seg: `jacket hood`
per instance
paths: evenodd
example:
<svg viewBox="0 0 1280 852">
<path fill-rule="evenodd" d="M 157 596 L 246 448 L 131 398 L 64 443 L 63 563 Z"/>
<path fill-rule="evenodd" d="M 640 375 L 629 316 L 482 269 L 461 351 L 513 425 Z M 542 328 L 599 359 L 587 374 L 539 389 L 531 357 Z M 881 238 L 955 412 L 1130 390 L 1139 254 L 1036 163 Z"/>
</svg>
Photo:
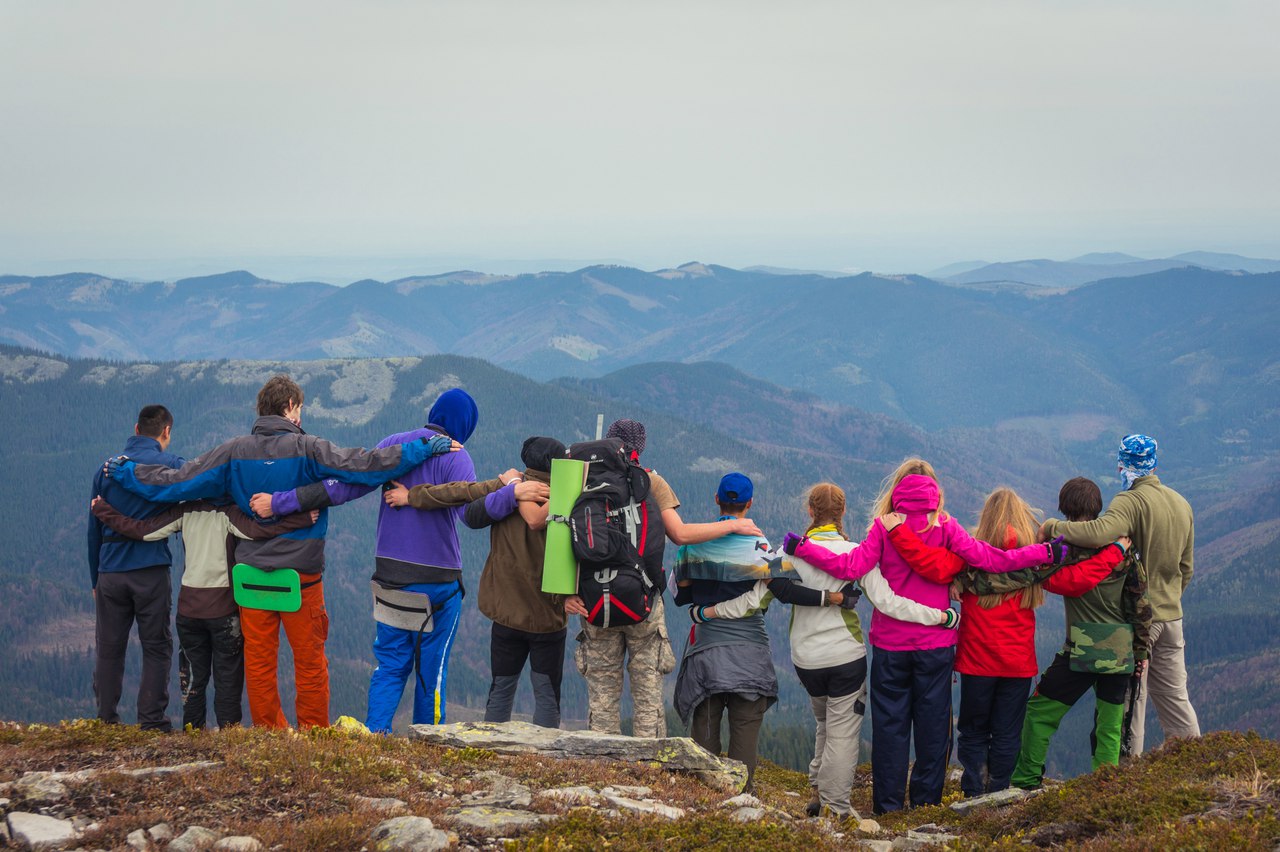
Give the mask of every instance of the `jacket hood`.
<svg viewBox="0 0 1280 852">
<path fill-rule="evenodd" d="M 452 438 L 460 443 L 465 443 L 473 433 L 478 422 L 478 408 L 473 398 L 461 389 L 455 388 L 444 392 L 433 405 L 428 414 L 428 424 L 440 427 Z"/>
<path fill-rule="evenodd" d="M 939 504 L 939 490 L 937 482 L 928 476 L 913 474 L 904 477 L 894 489 L 892 496 L 892 504 L 895 510 L 910 515 L 928 514 L 936 510 Z"/>
<path fill-rule="evenodd" d="M 527 439 L 522 446 L 521 459 L 528 469 L 545 472 L 550 472 L 551 461 L 555 458 L 564 458 L 566 450 L 565 445 L 559 441 L 550 437 L 535 436 Z"/>
<path fill-rule="evenodd" d="M 287 432 L 299 434 L 305 434 L 301 427 L 280 415 L 267 415 L 257 417 L 250 434 L 259 435 L 275 435 Z"/>
</svg>

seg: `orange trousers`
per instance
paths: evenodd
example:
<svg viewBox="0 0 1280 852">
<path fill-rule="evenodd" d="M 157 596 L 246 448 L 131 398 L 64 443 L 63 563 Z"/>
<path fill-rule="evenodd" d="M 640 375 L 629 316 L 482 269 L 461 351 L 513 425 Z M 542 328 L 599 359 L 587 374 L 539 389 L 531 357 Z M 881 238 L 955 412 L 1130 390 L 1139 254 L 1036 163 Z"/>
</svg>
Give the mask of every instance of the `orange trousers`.
<svg viewBox="0 0 1280 852">
<path fill-rule="evenodd" d="M 283 626 L 293 654 L 296 689 L 296 715 L 298 728 L 325 727 L 329 726 L 329 706 L 330 692 L 328 666 L 324 646 L 327 639 L 329 619 L 325 609 L 322 581 L 302 589 L 302 605 L 297 612 L 289 613 L 241 607 L 241 627 L 244 639 L 245 679 L 252 722 L 255 727 L 288 728 L 288 722 L 282 708 L 277 679 L 279 648 L 279 627 Z"/>
</svg>

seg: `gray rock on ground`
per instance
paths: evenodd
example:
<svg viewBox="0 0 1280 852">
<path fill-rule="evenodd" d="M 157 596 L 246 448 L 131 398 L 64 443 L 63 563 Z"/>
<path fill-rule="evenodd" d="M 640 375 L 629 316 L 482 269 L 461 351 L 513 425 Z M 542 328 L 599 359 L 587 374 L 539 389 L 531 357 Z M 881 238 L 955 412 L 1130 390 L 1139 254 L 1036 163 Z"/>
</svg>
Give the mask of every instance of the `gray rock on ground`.
<svg viewBox="0 0 1280 852">
<path fill-rule="evenodd" d="M 45 815 L 22 812 L 10 812 L 7 817 L 7 825 L 13 842 L 34 849 L 62 849 L 76 840 L 76 831 L 71 821 L 59 819 Z"/>
<path fill-rule="evenodd" d="M 126 844 L 129 848 L 138 852 L 146 852 L 153 848 L 152 840 L 147 831 L 143 829 L 137 829 L 126 836 Z"/>
<path fill-rule="evenodd" d="M 19 779 L 12 784 L 12 791 L 22 796 L 26 802 L 33 804 L 50 804 L 67 799 L 69 792 L 65 784 L 52 773 L 40 771 L 26 773 Z"/>
<path fill-rule="evenodd" d="M 147 829 L 152 840 L 159 842 L 172 840 L 174 836 L 172 826 L 165 821 Z"/>
<path fill-rule="evenodd" d="M 601 790 L 601 794 L 607 796 L 611 795 L 642 799 L 649 797 L 652 793 L 652 788 L 645 786 L 619 785 L 609 785 Z"/>
<path fill-rule="evenodd" d="M 872 852 L 892 852 L 894 846 L 892 841 L 884 840 L 862 840 L 858 848 Z"/>
<path fill-rule="evenodd" d="M 532 804 L 532 794 L 529 787 L 495 771 L 483 771 L 473 776 L 472 781 L 481 786 L 487 788 L 463 795 L 460 802 L 467 805 L 484 805 L 515 808 L 526 808 Z"/>
<path fill-rule="evenodd" d="M 416 816 L 404 816 L 386 820 L 375 827 L 371 835 L 370 848 L 374 852 L 436 852 L 447 847 L 450 841 L 447 833 L 435 828 L 430 819 Z"/>
<path fill-rule="evenodd" d="M 743 806 L 737 808 L 729 817 L 738 822 L 755 822 L 763 818 L 766 812 L 763 808 L 756 806 Z"/>
<path fill-rule="evenodd" d="M 895 838 L 892 842 L 891 849 L 896 850 L 916 850 L 945 845 L 960 840 L 958 836 L 948 833 L 943 829 L 935 824 L 930 823 L 908 831 L 906 835 Z"/>
<path fill-rule="evenodd" d="M 534 795 L 538 798 L 549 799 L 556 802 L 571 805 L 590 805 L 598 803 L 601 799 L 601 795 L 588 786 L 566 786 L 568 787 L 550 788 L 539 791 Z"/>
<path fill-rule="evenodd" d="M 762 804 L 761 800 L 752 794 L 743 793 L 726 800 L 720 803 L 719 807 L 725 808 L 760 807 Z"/>
<path fill-rule="evenodd" d="M 201 852 L 210 848 L 219 840 L 221 834 L 202 826 L 191 826 L 170 842 L 166 849 L 172 852 Z"/>
<path fill-rule="evenodd" d="M 397 798 L 385 797 L 379 798 L 356 795 L 353 800 L 354 804 L 365 809 L 383 813 L 393 813 L 408 809 L 407 803 Z"/>
<path fill-rule="evenodd" d="M 607 795 L 602 792 L 604 800 L 616 808 L 633 812 L 658 815 L 668 819 L 674 820 L 682 817 L 686 814 L 683 809 L 657 802 L 646 800 L 639 800 L 623 796 Z"/>
<path fill-rule="evenodd" d="M 959 814 L 964 814 L 985 808 L 1006 806 L 1024 800 L 1040 793 L 1042 790 L 1029 791 L 1011 787 L 1004 790 L 964 799 L 949 804 L 950 809 Z"/>
<path fill-rule="evenodd" d="M 553 815 L 534 813 L 528 811 L 482 805 L 475 805 L 448 809 L 443 816 L 452 825 L 470 833 L 490 837 L 500 837 L 507 836 L 557 818 Z"/>
<path fill-rule="evenodd" d="M 737 794 L 746 784 L 746 768 L 741 762 L 712 755 L 687 737 L 651 738 L 631 737 L 588 731 L 565 731 L 515 721 L 502 723 L 466 722 L 443 725 L 410 725 L 409 737 L 448 747 L 478 747 L 506 754 L 536 753 L 559 758 L 597 758 L 659 766 L 671 770 L 691 773 L 715 788 Z"/>
<path fill-rule="evenodd" d="M 212 852 L 261 852 L 265 849 L 264 845 L 253 836 L 226 836 L 212 845 Z"/>
</svg>

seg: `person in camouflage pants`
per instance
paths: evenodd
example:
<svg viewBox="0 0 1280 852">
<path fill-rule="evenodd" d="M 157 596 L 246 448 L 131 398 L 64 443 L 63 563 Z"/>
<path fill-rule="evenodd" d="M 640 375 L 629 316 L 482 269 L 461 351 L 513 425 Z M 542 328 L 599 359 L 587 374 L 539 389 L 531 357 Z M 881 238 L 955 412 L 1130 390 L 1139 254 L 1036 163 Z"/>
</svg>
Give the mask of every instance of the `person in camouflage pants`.
<svg viewBox="0 0 1280 852">
<path fill-rule="evenodd" d="M 1096 694 L 1095 725 L 1091 736 L 1092 769 L 1120 763 L 1126 696 L 1132 681 L 1140 676 L 1148 658 L 1153 612 L 1147 593 L 1146 573 L 1136 551 L 1130 551 L 1110 576 L 1084 595 L 1064 598 L 1068 635 L 1066 644 L 1042 676 L 1028 704 L 1022 732 L 1022 745 L 1011 782 L 1016 787 L 1031 789 L 1041 786 L 1049 742 L 1067 711 L 1092 687 Z M 1060 491 L 1059 509 L 1068 520 L 1092 520 L 1102 509 L 1101 492 L 1093 481 L 1080 477 L 1068 481 Z"/>
<path fill-rule="evenodd" d="M 577 595 L 566 599 L 565 612 L 583 617 L 582 629 L 576 636 L 575 660 L 588 685 L 589 726 L 592 731 L 621 733 L 620 712 L 624 662 L 630 678 L 634 711 L 633 735 L 659 737 L 667 736 L 664 705 L 663 677 L 675 669 L 676 661 L 668 636 L 661 596 L 656 597 L 653 610 L 643 623 L 628 626 L 601 628 L 586 623 L 587 610 Z M 667 539 L 678 545 L 705 542 L 731 533 L 760 534 L 758 527 L 747 518 L 709 523 L 684 523 L 678 512 L 680 503 L 670 485 L 655 470 L 647 469 L 650 480 L 650 495 L 659 510 Z M 633 461 L 639 464 L 639 457 L 646 447 L 646 428 L 638 421 L 623 419 L 610 424 L 606 437 L 620 439 Z"/>
<path fill-rule="evenodd" d="M 575 657 L 579 671 L 587 681 L 590 730 L 616 734 L 622 733 L 620 709 L 624 663 L 630 678 L 634 712 L 633 735 L 640 737 L 665 737 L 667 733 L 664 708 L 663 677 L 674 669 L 675 660 L 667 634 L 661 597 L 657 597 L 648 619 L 638 624 L 605 628 L 583 623 L 583 630 L 579 634 Z"/>
</svg>

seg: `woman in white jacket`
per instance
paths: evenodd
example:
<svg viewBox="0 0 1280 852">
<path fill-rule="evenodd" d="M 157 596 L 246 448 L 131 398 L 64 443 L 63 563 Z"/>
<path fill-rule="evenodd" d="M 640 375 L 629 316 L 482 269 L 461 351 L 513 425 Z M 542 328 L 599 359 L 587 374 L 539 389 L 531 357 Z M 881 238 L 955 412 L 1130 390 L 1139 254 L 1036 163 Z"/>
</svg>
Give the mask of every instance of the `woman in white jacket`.
<svg viewBox="0 0 1280 852">
<path fill-rule="evenodd" d="M 806 811 L 814 817 L 825 808 L 839 817 L 851 815 L 850 794 L 858 759 L 866 690 L 866 648 L 859 619 L 853 607 L 859 597 L 855 585 L 830 576 L 796 557 L 784 556 L 796 573 L 796 580 L 780 579 L 762 580 L 750 591 L 730 601 L 711 606 L 690 608 L 695 622 L 711 618 L 737 618 L 766 608 L 776 596 L 770 585 L 795 582 L 823 592 L 823 606 L 794 606 L 790 630 L 791 657 L 801 682 L 809 694 L 816 723 L 815 754 L 808 773 L 814 796 Z M 811 521 L 805 534 L 809 540 L 836 553 L 845 553 L 858 546 L 845 538 L 842 526 L 846 503 L 844 491 L 832 483 L 819 483 L 808 491 L 807 506 Z M 875 608 L 897 619 L 921 624 L 955 626 L 960 618 L 956 609 L 938 610 L 895 594 L 876 568 L 857 582 Z"/>
</svg>

